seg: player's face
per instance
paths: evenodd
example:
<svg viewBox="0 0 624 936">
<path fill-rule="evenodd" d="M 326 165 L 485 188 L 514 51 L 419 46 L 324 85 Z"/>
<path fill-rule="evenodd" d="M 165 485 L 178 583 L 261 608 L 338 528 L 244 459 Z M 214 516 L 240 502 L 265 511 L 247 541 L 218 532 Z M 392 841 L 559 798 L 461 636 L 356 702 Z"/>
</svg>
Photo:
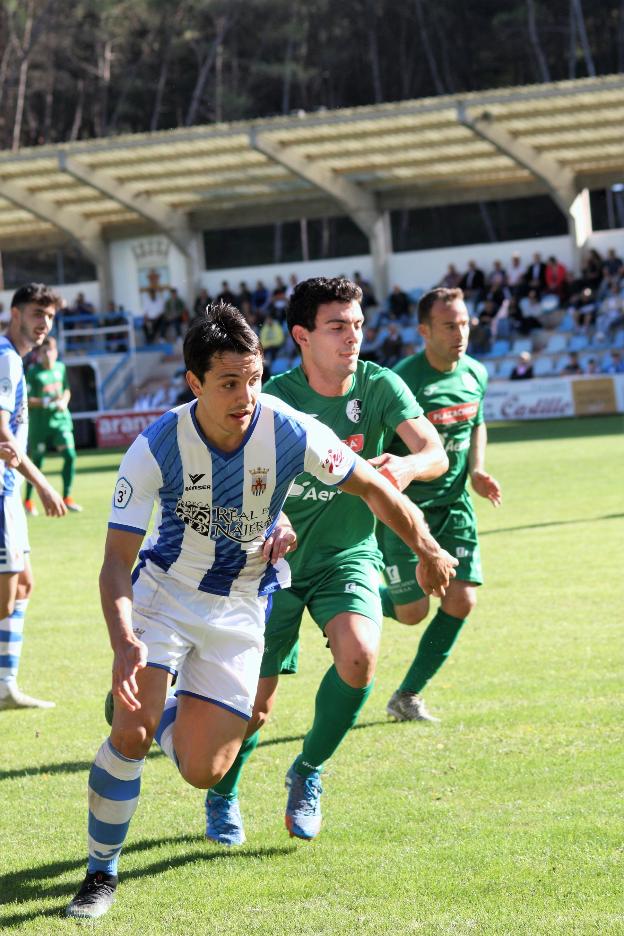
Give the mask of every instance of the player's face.
<svg viewBox="0 0 624 936">
<path fill-rule="evenodd" d="M 253 354 L 244 355 L 228 352 L 212 356 L 210 370 L 205 372 L 202 382 L 193 373 L 187 371 L 187 382 L 198 400 L 197 419 L 208 440 L 224 451 L 232 451 L 239 446 L 250 424 L 261 388 L 263 368 L 261 356 Z"/>
<path fill-rule="evenodd" d="M 461 300 L 455 300 L 449 305 L 442 302 L 435 302 L 431 310 L 429 322 L 420 325 L 419 330 L 425 341 L 427 355 L 434 365 L 451 368 L 462 356 L 466 352 L 470 329 L 468 312 L 465 303 Z"/>
<path fill-rule="evenodd" d="M 13 307 L 12 312 L 11 330 L 15 345 L 22 353 L 40 346 L 51 330 L 56 312 L 56 306 L 33 302 L 25 304 L 22 308 Z"/>
<path fill-rule="evenodd" d="M 358 301 L 322 303 L 318 308 L 316 318 L 316 327 L 312 332 L 298 325 L 293 333 L 300 346 L 306 371 L 324 375 L 333 380 L 337 379 L 342 380 L 354 373 L 357 367 L 358 357 L 363 335 L 364 316 Z"/>
</svg>

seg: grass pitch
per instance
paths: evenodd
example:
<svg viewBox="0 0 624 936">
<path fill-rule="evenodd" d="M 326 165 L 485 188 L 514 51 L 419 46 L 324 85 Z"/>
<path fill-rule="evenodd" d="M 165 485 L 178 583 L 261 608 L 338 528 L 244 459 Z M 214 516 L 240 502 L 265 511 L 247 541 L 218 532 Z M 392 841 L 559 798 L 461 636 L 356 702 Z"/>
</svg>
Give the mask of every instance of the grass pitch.
<svg viewBox="0 0 624 936">
<path fill-rule="evenodd" d="M 103 934 L 209 934 L 235 936 L 366 934 L 481 934 L 491 936 L 624 934 L 622 799 L 624 760 L 622 752 L 622 588 L 624 419 L 616 418 L 505 425 L 491 429 L 487 466 L 503 483 L 504 506 L 496 512 L 485 502 L 478 503 L 486 581 L 477 607 L 450 659 L 425 692 L 429 707 L 444 720 L 439 726 L 390 723 L 384 706 L 412 656 L 422 629 L 386 622 L 376 688 L 354 729 L 326 770 L 323 834 L 311 845 L 289 839 L 283 825 L 284 775 L 310 722 L 315 689 L 331 658 L 312 623 L 305 622 L 301 675 L 283 679 L 275 715 L 242 781 L 241 800 L 249 843 L 231 852 L 203 840 L 203 794 L 185 785 L 169 761 L 152 750 L 144 774 L 142 797 L 121 862 L 121 882 L 115 906 L 105 918 L 87 926 Z M 25 691 L 58 701 L 55 711 L 0 712 L 0 929 L 5 933 L 60 934 L 82 925 L 61 917 L 85 871 L 87 772 L 107 729 L 101 713 L 111 662 L 96 586 L 118 453 L 81 454 L 75 493 L 86 512 L 55 521 L 41 517 L 30 521 L 36 588 L 28 613 L 20 682 Z M 51 457 L 47 467 L 53 478 L 61 464 Z"/>
</svg>

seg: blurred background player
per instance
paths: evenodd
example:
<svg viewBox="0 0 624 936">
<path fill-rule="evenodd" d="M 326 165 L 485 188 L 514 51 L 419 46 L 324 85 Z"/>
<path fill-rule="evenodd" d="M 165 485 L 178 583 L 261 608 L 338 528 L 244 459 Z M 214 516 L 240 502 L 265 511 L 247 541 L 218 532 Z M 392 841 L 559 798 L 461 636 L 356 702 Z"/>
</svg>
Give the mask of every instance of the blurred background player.
<svg viewBox="0 0 624 936">
<path fill-rule="evenodd" d="M 306 607 L 328 643 L 333 659 L 317 690 L 313 723 L 300 752 L 287 773 L 288 796 L 285 820 L 291 835 L 312 840 L 321 829 L 321 771 L 354 724 L 372 688 L 381 631 L 379 576 L 383 563 L 374 535 L 375 518 L 366 504 L 348 498 L 304 473 L 297 478 L 284 507 L 298 537 L 298 551 L 288 558 L 292 577 L 291 588 L 276 595 L 267 625 L 260 681 L 250 729 L 231 770 L 206 796 L 207 837 L 226 845 L 241 844 L 245 837 L 236 793 L 243 766 L 259 742 L 259 729 L 267 721 L 276 699 L 279 675 L 297 673 L 300 625 Z M 425 480 L 438 477 L 449 465 L 438 436 L 404 382 L 389 370 L 371 362 L 358 361 L 364 321 L 361 286 L 344 278 L 313 278 L 296 285 L 287 310 L 288 327 L 301 352 L 302 365 L 267 382 L 264 389 L 301 412 L 314 415 L 363 457 L 381 465 L 399 489 L 415 478 Z M 405 458 L 380 454 L 396 431 L 405 444 Z M 423 565 L 430 565 L 432 559 L 423 552 Z"/>
<path fill-rule="evenodd" d="M 437 721 L 428 712 L 420 694 L 427 683 L 444 663 L 466 619 L 476 604 L 476 588 L 483 582 L 476 519 L 466 484 L 469 476 L 474 491 L 498 507 L 501 502 L 501 485 L 484 469 L 487 434 L 483 416 L 483 400 L 487 385 L 487 373 L 484 366 L 466 354 L 469 332 L 469 315 L 460 289 L 437 288 L 422 296 L 418 307 L 419 330 L 425 342 L 424 351 L 400 362 L 395 369 L 410 388 L 430 421 L 438 430 L 449 460 L 449 469 L 443 476 L 426 484 L 417 479 L 405 489 L 405 494 L 422 509 L 434 537 L 458 562 L 456 576 L 443 596 L 438 610 L 421 638 L 416 656 L 400 686 L 388 703 L 387 712 L 399 721 L 414 720 Z M 386 588 L 382 588 L 383 614 L 410 625 L 419 624 L 429 614 L 429 598 L 414 579 L 414 567 L 419 561 L 390 530 L 380 524 L 376 534 L 384 555 Z M 396 436 L 389 450 L 400 455 L 406 452 L 403 441 Z"/>
<path fill-rule="evenodd" d="M 49 335 L 42 343 L 38 355 L 38 361 L 28 369 L 26 376 L 28 396 L 29 418 L 28 449 L 32 460 L 37 468 L 41 468 L 47 449 L 53 449 L 61 453 L 63 460 L 62 474 L 63 500 L 69 511 L 78 512 L 83 509 L 73 499 L 71 492 L 75 474 L 76 454 L 72 418 L 68 408 L 71 396 L 65 363 L 58 360 L 57 340 Z M 24 506 L 27 514 L 35 516 L 37 512 L 32 499 L 33 485 L 27 481 L 25 487 L 25 499 Z"/>
<path fill-rule="evenodd" d="M 50 516 L 62 516 L 67 510 L 61 498 L 25 453 L 28 433 L 28 417 L 27 396 L 22 357 L 42 343 L 51 329 L 60 300 L 56 293 L 41 284 L 30 284 L 17 290 L 12 299 L 10 321 L 6 334 L 0 337 L 0 444 L 5 455 L 13 450 L 17 455 L 0 465 L 0 480 L 0 709 L 29 708 L 52 708 L 54 703 L 30 697 L 18 688 L 17 677 L 22 647 L 24 620 L 33 585 L 26 520 L 21 499 L 21 475 L 37 489 L 46 514 Z"/>
</svg>

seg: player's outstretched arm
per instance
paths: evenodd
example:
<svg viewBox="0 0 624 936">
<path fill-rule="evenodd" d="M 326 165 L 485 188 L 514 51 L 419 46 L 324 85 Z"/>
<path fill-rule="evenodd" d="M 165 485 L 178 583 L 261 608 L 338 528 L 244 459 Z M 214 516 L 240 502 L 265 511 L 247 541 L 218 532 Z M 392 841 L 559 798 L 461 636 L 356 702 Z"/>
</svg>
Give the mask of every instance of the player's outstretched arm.
<svg viewBox="0 0 624 936">
<path fill-rule="evenodd" d="M 502 495 L 501 486 L 495 478 L 485 471 L 485 453 L 487 442 L 487 431 L 485 422 L 473 427 L 471 435 L 471 441 L 469 453 L 469 471 L 472 487 L 478 495 L 487 499 L 496 507 L 500 506 L 502 502 Z"/>
<path fill-rule="evenodd" d="M 8 465 L 8 467 L 15 469 L 19 467 L 22 457 L 16 444 L 11 442 L 0 442 L 0 459 Z"/>
<path fill-rule="evenodd" d="M 370 459 L 370 463 L 384 474 L 401 492 L 414 480 L 431 481 L 448 471 L 449 462 L 438 432 L 426 417 L 423 415 L 415 419 L 404 420 L 396 429 L 397 434 L 409 449 L 411 454 L 402 457 L 387 452 Z"/>
<path fill-rule="evenodd" d="M 274 564 L 280 559 L 285 557 L 287 553 L 293 552 L 297 547 L 297 537 L 295 531 L 286 515 L 282 511 L 278 518 L 277 523 L 271 535 L 265 541 L 263 548 L 263 556 L 267 562 Z"/>
<path fill-rule="evenodd" d="M 132 631 L 132 585 L 131 574 L 144 536 L 128 531 L 109 528 L 105 546 L 105 554 L 99 580 L 102 609 L 109 633 L 110 642 L 114 654 L 112 676 L 112 693 L 129 711 L 135 711 L 141 707 L 137 695 L 136 673 L 145 667 L 147 660 L 147 647 Z"/>
<path fill-rule="evenodd" d="M 456 560 L 440 547 L 430 533 L 421 511 L 404 496 L 398 492 L 390 482 L 366 462 L 358 458 L 355 469 L 349 478 L 339 486 L 347 492 L 361 497 L 378 519 L 393 530 L 419 557 L 418 578 L 420 585 L 427 594 L 442 597 L 455 573 Z"/>
<path fill-rule="evenodd" d="M 14 437 L 9 426 L 9 413 L 3 410 L 0 414 L 0 444 L 7 444 L 16 447 L 20 457 L 18 465 L 13 466 L 36 488 L 47 516 L 58 517 L 67 513 L 67 509 L 60 494 L 54 490 L 40 470 L 32 462 L 25 453 L 19 451 Z"/>
</svg>

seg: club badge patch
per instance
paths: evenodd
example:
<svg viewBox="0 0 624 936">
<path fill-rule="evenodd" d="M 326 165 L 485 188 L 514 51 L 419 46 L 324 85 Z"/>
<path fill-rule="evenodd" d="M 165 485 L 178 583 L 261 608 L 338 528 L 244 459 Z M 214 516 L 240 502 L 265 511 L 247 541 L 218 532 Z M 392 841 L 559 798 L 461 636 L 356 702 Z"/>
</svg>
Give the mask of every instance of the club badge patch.
<svg viewBox="0 0 624 936">
<path fill-rule="evenodd" d="M 252 476 L 251 493 L 256 496 L 259 496 L 265 492 L 267 487 L 267 481 L 269 470 L 268 468 L 259 468 L 250 469 L 250 473 Z"/>
<path fill-rule="evenodd" d="M 362 401 L 358 399 L 352 399 L 347 403 L 346 410 L 346 415 L 352 422 L 356 423 L 360 421 L 362 409 Z"/>
<path fill-rule="evenodd" d="M 125 477 L 121 477 L 117 482 L 115 489 L 113 501 L 115 508 L 123 509 L 127 506 L 131 499 L 133 492 L 133 488 L 129 481 Z"/>
</svg>

